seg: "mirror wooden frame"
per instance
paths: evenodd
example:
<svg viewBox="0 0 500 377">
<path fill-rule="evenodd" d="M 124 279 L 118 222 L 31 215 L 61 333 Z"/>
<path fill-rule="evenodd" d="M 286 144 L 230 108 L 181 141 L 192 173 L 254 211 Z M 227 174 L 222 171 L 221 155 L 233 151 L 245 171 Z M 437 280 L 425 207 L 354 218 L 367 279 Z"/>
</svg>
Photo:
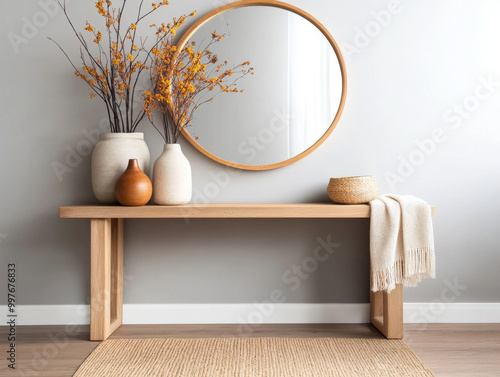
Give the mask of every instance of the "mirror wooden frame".
<svg viewBox="0 0 500 377">
<path fill-rule="evenodd" d="M 181 130 L 184 137 L 199 151 L 208 157 L 222 164 L 238 169 L 259 171 L 279 168 L 293 163 L 303 158 L 311 153 L 323 143 L 333 131 L 339 120 L 345 104 L 346 96 L 347 83 L 345 63 L 340 50 L 334 39 L 327 29 L 315 18 L 303 10 L 289 4 L 278 1 L 270 0 L 242 0 L 225 5 L 207 14 L 191 26 L 181 38 L 177 45 L 179 51 L 183 48 L 198 29 L 215 17 L 223 13 L 233 9 L 252 6 L 266 6 L 280 8 L 294 13 L 308 20 L 320 30 L 327 39 L 333 48 L 339 62 L 342 79 L 342 93 L 339 107 L 331 125 L 318 141 L 301 153 L 289 159 L 280 162 L 267 165 L 249 165 L 241 164 L 226 160 L 221 158 L 202 147 L 189 133 L 186 129 Z"/>
</svg>

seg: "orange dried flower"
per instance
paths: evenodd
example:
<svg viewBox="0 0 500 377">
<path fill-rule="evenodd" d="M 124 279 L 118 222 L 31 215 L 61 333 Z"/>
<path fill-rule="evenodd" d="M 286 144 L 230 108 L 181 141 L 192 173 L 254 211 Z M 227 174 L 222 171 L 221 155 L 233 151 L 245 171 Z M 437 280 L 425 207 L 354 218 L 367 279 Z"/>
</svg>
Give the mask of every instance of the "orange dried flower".
<svg viewBox="0 0 500 377">
<path fill-rule="evenodd" d="M 153 10 L 139 9 L 135 21 L 128 24 L 129 28 L 123 27 L 122 14 L 134 14 L 123 10 L 131 0 L 122 0 L 121 5 L 116 9 L 112 8 L 113 3 L 109 0 L 98 0 L 93 2 L 98 13 L 102 18 L 102 22 L 106 30 L 98 31 L 97 26 L 86 22 L 84 30 L 93 34 L 93 38 L 86 40 L 84 35 L 73 29 L 80 43 L 82 64 L 80 69 L 71 61 L 68 54 L 66 56 L 76 69 L 74 75 L 85 81 L 87 85 L 92 87 L 90 98 L 100 97 L 105 102 L 109 121 L 112 132 L 133 132 L 145 114 L 145 110 L 137 111 L 132 104 L 135 89 L 133 83 L 137 82 L 141 73 L 148 69 L 151 51 L 146 49 L 144 45 L 145 38 L 136 37 L 139 24 L 145 17 L 161 6 L 168 5 L 168 1 L 162 0 L 155 4 Z M 62 9 L 68 21 L 72 24 L 63 1 Z"/>
<path fill-rule="evenodd" d="M 173 19 L 173 24 L 163 25 L 161 27 L 151 26 L 156 28 L 158 47 L 152 50 L 153 57 L 150 72 L 155 91 L 144 91 L 144 107 L 150 121 L 161 134 L 166 143 L 175 143 L 183 129 L 191 124 L 194 111 L 201 105 L 210 101 L 220 92 L 236 93 L 241 91 L 234 85 L 239 79 L 250 72 L 244 69 L 244 63 L 229 69 L 221 70 L 229 64 L 227 62 L 214 66 L 218 61 L 217 56 L 210 51 L 209 47 L 213 44 L 221 41 L 225 36 L 214 32 L 211 40 L 206 47 L 195 52 L 195 43 L 186 44 L 181 51 L 173 44 L 173 37 L 180 26 L 185 22 L 186 16 L 182 16 L 178 19 Z M 162 127 L 156 126 L 153 111 L 158 110 L 162 115 Z M 204 92 L 213 92 L 214 94 L 203 97 Z M 235 76 L 230 82 L 226 82 L 231 76 Z M 206 68 L 213 65 L 211 69 Z M 195 15 L 194 11 L 190 16 Z"/>
</svg>

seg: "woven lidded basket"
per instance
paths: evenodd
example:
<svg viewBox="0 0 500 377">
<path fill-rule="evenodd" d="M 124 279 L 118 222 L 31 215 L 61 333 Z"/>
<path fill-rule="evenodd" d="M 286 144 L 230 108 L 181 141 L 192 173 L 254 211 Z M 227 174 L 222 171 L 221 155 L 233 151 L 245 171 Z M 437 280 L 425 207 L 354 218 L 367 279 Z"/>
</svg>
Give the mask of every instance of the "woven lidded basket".
<svg viewBox="0 0 500 377">
<path fill-rule="evenodd" d="M 327 190 L 329 197 L 333 202 L 341 204 L 356 204 L 367 203 L 376 198 L 378 194 L 378 185 L 375 176 L 358 176 L 356 177 L 351 177 L 331 178 Z"/>
</svg>

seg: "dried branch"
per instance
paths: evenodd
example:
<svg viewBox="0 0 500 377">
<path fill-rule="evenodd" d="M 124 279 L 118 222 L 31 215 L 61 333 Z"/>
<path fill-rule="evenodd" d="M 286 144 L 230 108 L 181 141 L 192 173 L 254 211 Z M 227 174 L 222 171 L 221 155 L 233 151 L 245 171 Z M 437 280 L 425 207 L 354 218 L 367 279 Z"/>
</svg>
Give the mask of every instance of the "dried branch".
<svg viewBox="0 0 500 377">
<path fill-rule="evenodd" d="M 185 15 L 178 20 L 174 19 L 174 25 L 160 25 L 157 33 L 159 48 L 153 48 L 150 73 L 153 86 L 152 91 L 144 91 L 145 110 L 150 121 L 160 133 L 166 143 L 176 143 L 183 129 L 191 124 L 194 113 L 200 106 L 211 101 L 222 92 L 233 93 L 244 91 L 237 88 L 236 84 L 240 79 L 249 74 L 253 74 L 253 69 L 248 61 L 228 69 L 228 63 L 217 64 L 218 60 L 217 56 L 209 50 L 212 45 L 221 41 L 225 37 L 214 32 L 209 42 L 200 50 L 196 51 L 194 42 L 184 47 L 182 51 L 178 51 L 173 42 L 174 31 L 185 21 Z M 161 115 L 162 127 L 155 125 L 154 110 L 158 110 Z M 228 79 L 234 75 L 233 80 Z"/>
<path fill-rule="evenodd" d="M 59 47 L 75 70 L 75 75 L 84 80 L 92 88 L 91 98 L 97 95 L 104 102 L 108 115 L 111 132 L 134 132 L 139 124 L 146 114 L 142 105 L 138 114 L 134 114 L 134 98 L 137 83 L 143 71 L 149 69 L 148 62 L 150 55 L 142 43 L 145 39 L 140 38 L 141 43 L 136 47 L 137 26 L 141 21 L 161 7 L 169 3 L 165 0 L 160 0 L 158 4 L 153 4 L 151 9 L 143 11 L 143 0 L 141 0 L 135 22 L 125 24 L 123 17 L 128 0 L 122 0 L 121 6 L 116 9 L 112 7 L 111 0 L 101 0 L 95 1 L 95 7 L 104 20 L 104 26 L 101 32 L 87 21 L 85 29 L 94 40 L 91 44 L 82 33 L 78 32 L 68 13 L 65 0 L 61 1 L 57 0 L 68 22 L 80 45 L 80 57 L 83 65 L 78 68 L 58 43 L 49 38 Z"/>
</svg>

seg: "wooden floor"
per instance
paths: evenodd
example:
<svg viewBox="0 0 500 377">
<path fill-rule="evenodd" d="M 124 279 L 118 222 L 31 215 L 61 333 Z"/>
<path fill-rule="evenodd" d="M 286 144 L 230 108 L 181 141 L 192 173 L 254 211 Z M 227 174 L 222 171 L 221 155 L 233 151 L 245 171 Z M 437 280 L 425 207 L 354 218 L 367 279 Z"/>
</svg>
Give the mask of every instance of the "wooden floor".
<svg viewBox="0 0 500 377">
<path fill-rule="evenodd" d="M 500 324 L 431 324 L 427 325 L 409 324 L 405 326 L 405 341 L 437 377 L 487 377 L 500 376 Z M 21 326 L 17 328 L 18 336 L 16 347 L 17 357 L 17 371 L 7 369 L 6 353 L 7 349 L 7 327 L 0 327 L 0 342 L 1 348 L 0 376 L 26 376 L 55 377 L 59 376 L 70 377 L 98 344 L 87 340 L 89 336 L 89 326 Z M 275 337 L 348 337 L 383 338 L 371 325 L 261 325 L 243 328 L 237 325 L 125 325 L 118 329 L 111 338 L 183 337 L 234 337 L 238 336 Z"/>
</svg>

